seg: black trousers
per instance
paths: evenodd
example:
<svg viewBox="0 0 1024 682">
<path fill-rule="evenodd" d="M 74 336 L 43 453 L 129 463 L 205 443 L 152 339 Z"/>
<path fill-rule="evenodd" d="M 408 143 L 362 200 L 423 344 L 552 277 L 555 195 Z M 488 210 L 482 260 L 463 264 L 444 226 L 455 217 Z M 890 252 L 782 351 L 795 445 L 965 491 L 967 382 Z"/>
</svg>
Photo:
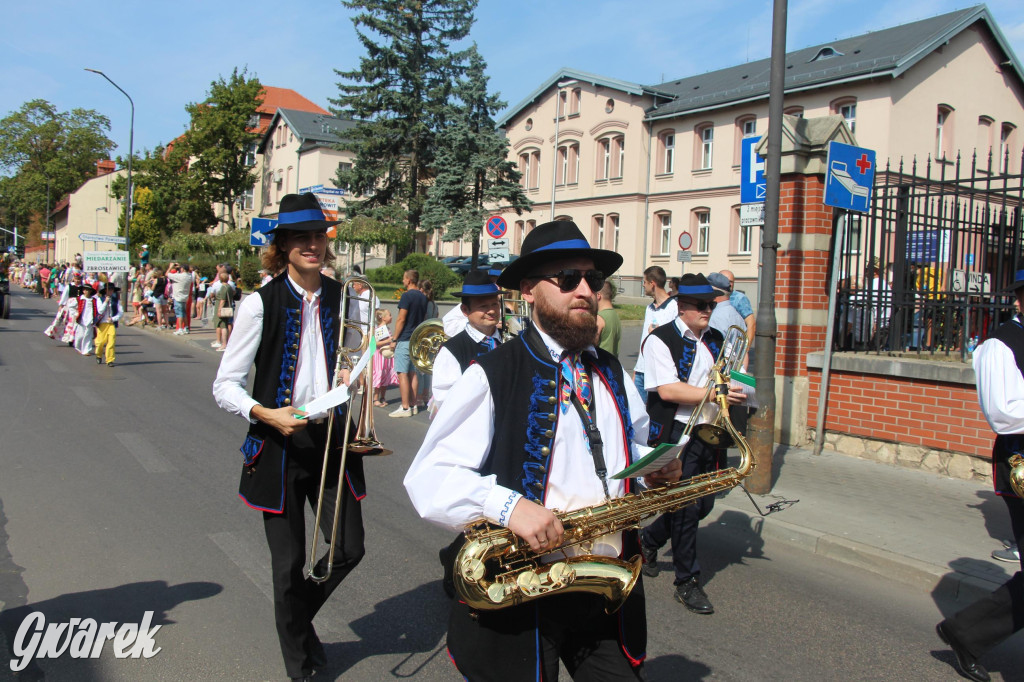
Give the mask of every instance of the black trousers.
<svg viewBox="0 0 1024 682">
<path fill-rule="evenodd" d="M 312 425 L 291 437 L 287 455 L 285 503 L 282 514 L 264 513 L 265 532 L 271 555 L 276 625 L 287 674 L 290 678 L 311 674 L 310 648 L 315 638 L 312 621 L 330 595 L 364 555 L 364 533 L 361 515 L 361 506 L 343 480 L 341 523 L 331 576 L 327 581 L 318 584 L 306 577 L 306 565 L 309 548 L 306 539 L 305 506 L 308 502 L 314 514 L 318 498 L 326 434 L 325 425 Z M 333 522 L 338 481 L 336 477 L 326 485 L 320 529 L 329 540 Z M 327 559 L 326 553 L 316 564 L 316 574 L 326 573 Z"/>
<path fill-rule="evenodd" d="M 979 658 L 1011 635 L 1024 627 L 1024 579 L 1020 570 L 1005 583 L 989 595 L 980 599 L 944 621 L 947 629 L 975 658 Z M 1024 501 L 1016 497 L 1002 496 L 1010 515 L 1012 530 L 1018 547 L 1024 547 Z"/>
<path fill-rule="evenodd" d="M 649 549 L 659 549 L 671 540 L 671 545 L 675 575 L 674 584 L 679 585 L 700 574 L 701 569 L 697 554 L 697 532 L 700 521 L 713 511 L 715 495 L 706 495 L 690 505 L 676 511 L 663 514 L 641 531 L 641 543 Z M 713 471 L 725 464 L 725 450 L 708 446 L 693 437 L 684 449 L 682 457 L 682 479 Z M 678 442 L 685 427 L 681 422 L 675 421 L 670 438 L 672 442 Z"/>
</svg>

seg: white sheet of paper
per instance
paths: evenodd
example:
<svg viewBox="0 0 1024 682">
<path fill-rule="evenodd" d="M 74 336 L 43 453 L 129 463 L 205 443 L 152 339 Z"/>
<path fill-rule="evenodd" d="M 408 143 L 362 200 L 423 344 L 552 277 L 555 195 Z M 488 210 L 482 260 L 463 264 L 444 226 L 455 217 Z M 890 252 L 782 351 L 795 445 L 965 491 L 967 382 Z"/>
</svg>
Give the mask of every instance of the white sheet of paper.
<svg viewBox="0 0 1024 682">
<path fill-rule="evenodd" d="M 345 385 L 340 385 L 327 393 L 311 401 L 298 409 L 308 414 L 315 414 L 326 411 L 339 405 L 345 402 L 349 399 L 349 388 Z"/>
</svg>

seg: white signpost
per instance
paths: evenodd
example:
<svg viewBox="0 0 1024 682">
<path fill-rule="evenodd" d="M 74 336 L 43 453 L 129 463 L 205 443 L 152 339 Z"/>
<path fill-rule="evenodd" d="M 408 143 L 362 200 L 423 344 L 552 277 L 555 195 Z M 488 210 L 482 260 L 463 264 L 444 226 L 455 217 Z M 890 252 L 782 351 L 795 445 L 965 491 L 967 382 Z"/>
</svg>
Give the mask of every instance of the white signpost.
<svg viewBox="0 0 1024 682">
<path fill-rule="evenodd" d="M 760 203 L 742 204 L 740 208 L 740 218 L 739 223 L 741 227 L 750 226 L 760 226 L 764 225 L 765 219 L 765 202 L 758 202 Z"/>
<path fill-rule="evenodd" d="M 508 239 L 503 238 L 501 239 L 488 239 L 488 256 L 490 261 L 495 262 L 501 262 L 509 260 L 509 246 Z"/>
<path fill-rule="evenodd" d="M 83 270 L 87 272 L 128 272 L 130 268 L 129 255 L 127 251 L 86 251 L 82 253 L 83 259 Z"/>
</svg>

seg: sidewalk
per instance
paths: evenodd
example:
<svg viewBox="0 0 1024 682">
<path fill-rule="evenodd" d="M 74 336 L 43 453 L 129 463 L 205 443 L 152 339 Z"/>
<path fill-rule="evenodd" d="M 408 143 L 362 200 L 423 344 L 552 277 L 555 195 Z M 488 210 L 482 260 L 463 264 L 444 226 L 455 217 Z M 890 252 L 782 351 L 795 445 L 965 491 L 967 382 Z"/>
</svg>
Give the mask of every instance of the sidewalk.
<svg viewBox="0 0 1024 682">
<path fill-rule="evenodd" d="M 800 501 L 762 519 L 741 489 L 734 489 L 716 502 L 715 509 L 703 524 L 724 524 L 739 533 L 756 535 L 765 545 L 765 550 L 795 547 L 873 572 L 895 581 L 951 599 L 971 601 L 1006 581 L 1020 566 L 991 559 L 991 551 L 1003 548 L 1002 540 L 1012 538 L 1005 506 L 987 485 L 850 457 L 826 450 L 818 457 L 805 449 L 779 446 L 774 457 L 773 489 L 769 495 L 753 497 L 761 508 L 782 499 Z M 162 334 L 209 353 L 215 336 L 214 326 L 194 320 L 191 334 L 179 337 L 147 327 L 148 332 Z"/>
</svg>

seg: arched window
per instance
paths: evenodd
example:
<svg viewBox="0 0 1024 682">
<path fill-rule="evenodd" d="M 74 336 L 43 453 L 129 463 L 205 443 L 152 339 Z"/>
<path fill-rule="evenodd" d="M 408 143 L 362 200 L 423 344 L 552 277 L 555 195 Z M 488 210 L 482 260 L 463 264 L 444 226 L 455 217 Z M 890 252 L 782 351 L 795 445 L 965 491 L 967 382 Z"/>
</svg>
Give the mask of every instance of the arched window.
<svg viewBox="0 0 1024 682">
<path fill-rule="evenodd" d="M 653 251 L 657 255 L 668 255 L 670 251 L 672 242 L 672 215 L 670 211 L 662 211 L 655 214 L 656 237 L 657 241 L 657 248 Z"/>
<path fill-rule="evenodd" d="M 988 163 L 988 157 L 993 151 L 994 144 L 993 133 L 993 128 L 994 118 L 985 115 L 981 115 L 978 120 L 978 125 L 976 145 L 975 149 L 979 166 Z"/>
<path fill-rule="evenodd" d="M 590 242 L 599 249 L 604 249 L 605 237 L 605 219 L 603 215 L 594 215 L 592 219 L 592 230 Z"/>
<path fill-rule="evenodd" d="M 801 106 L 792 106 L 784 109 L 784 115 L 790 115 L 795 116 L 799 118 L 803 118 L 804 114 L 804 108 Z"/>
<path fill-rule="evenodd" d="M 732 207 L 730 231 L 731 235 L 730 244 L 730 249 L 732 253 L 748 255 L 752 252 L 753 240 L 753 236 L 757 228 L 753 225 L 744 225 L 740 223 L 741 209 L 738 205 Z"/>
<path fill-rule="evenodd" d="M 521 246 L 524 235 L 524 229 L 525 225 L 524 221 L 520 220 L 514 222 L 513 241 L 515 251 L 519 251 Z"/>
<path fill-rule="evenodd" d="M 733 166 L 742 164 L 742 140 L 748 137 L 753 137 L 757 135 L 757 119 L 755 115 L 751 114 L 746 114 L 737 118 L 735 124 Z"/>
<path fill-rule="evenodd" d="M 597 143 L 597 153 L 595 175 L 596 180 L 606 180 L 612 178 L 622 178 L 625 161 L 624 153 L 624 134 L 614 134 L 601 138 Z"/>
<path fill-rule="evenodd" d="M 844 116 L 843 117 L 852 134 L 856 132 L 856 117 L 857 101 L 855 97 L 846 96 L 835 100 L 830 105 L 830 109 L 833 114 Z"/>
<path fill-rule="evenodd" d="M 1001 173 L 1010 173 L 1011 169 L 1016 167 L 1016 158 L 1010 158 L 1016 154 L 1019 156 L 1019 152 L 1015 152 L 1013 148 L 1016 136 L 1016 125 L 1005 121 L 1001 126 L 1000 133 L 999 168 Z"/>
<path fill-rule="evenodd" d="M 706 207 L 697 207 L 691 213 L 691 234 L 696 234 L 696 246 L 695 253 L 698 255 L 708 255 L 710 248 L 710 232 L 711 228 L 710 215 L 710 209 Z"/>
<path fill-rule="evenodd" d="M 935 141 L 935 157 L 938 159 L 944 159 L 953 156 L 953 129 L 954 109 L 947 105 L 941 104 L 937 106 Z"/>
<path fill-rule="evenodd" d="M 569 100 L 569 117 L 580 115 L 581 103 L 581 88 L 576 88 L 572 90 Z"/>
<path fill-rule="evenodd" d="M 703 123 L 695 127 L 695 133 L 694 156 L 693 169 L 698 170 L 711 169 L 713 160 L 714 127 L 713 123 Z"/>
<path fill-rule="evenodd" d="M 658 136 L 658 147 L 657 168 L 656 173 L 661 174 L 670 174 L 674 173 L 675 152 L 675 141 L 676 137 L 674 128 L 660 132 Z"/>
</svg>

